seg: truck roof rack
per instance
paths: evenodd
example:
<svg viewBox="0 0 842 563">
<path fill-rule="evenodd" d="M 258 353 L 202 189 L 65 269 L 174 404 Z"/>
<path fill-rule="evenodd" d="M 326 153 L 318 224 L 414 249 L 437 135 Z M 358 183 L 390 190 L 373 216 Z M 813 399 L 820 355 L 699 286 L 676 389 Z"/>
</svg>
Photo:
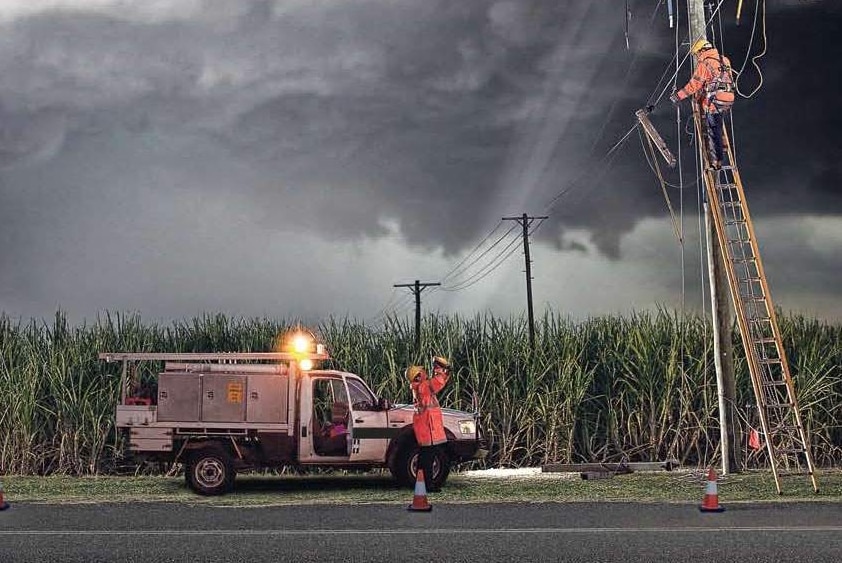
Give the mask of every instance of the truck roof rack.
<svg viewBox="0 0 842 563">
<path fill-rule="evenodd" d="M 107 362 L 124 361 L 156 361 L 222 363 L 229 363 L 237 361 L 284 361 L 301 360 L 301 355 L 285 352 L 225 352 L 203 353 L 134 353 L 104 352 L 98 354 L 98 358 Z M 303 357 L 313 360 L 326 360 L 330 358 L 327 353 L 305 354 Z"/>
</svg>

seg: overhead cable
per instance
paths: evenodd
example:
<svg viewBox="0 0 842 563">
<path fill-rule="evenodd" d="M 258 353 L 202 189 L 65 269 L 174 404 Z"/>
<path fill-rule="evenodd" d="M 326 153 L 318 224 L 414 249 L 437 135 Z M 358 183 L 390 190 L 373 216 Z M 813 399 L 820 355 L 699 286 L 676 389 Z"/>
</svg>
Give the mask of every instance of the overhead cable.
<svg viewBox="0 0 842 563">
<path fill-rule="evenodd" d="M 512 226 L 509 230 L 504 233 L 490 246 L 459 270 L 466 261 L 473 254 L 496 232 L 503 223 L 502 219 L 495 228 L 464 258 L 453 268 L 441 278 L 441 282 L 445 283 L 452 278 L 461 276 L 466 271 L 475 264 L 499 244 L 514 230 L 516 226 Z"/>
<path fill-rule="evenodd" d="M 470 279 L 463 280 L 458 286 L 445 287 L 441 287 L 441 291 L 457 291 L 471 287 L 488 276 L 498 268 L 518 249 L 518 245 L 521 241 L 521 237 L 514 237 L 494 259 L 488 263 Z M 544 221 L 543 217 L 537 224 L 530 229 L 528 236 L 531 236 Z"/>
<path fill-rule="evenodd" d="M 671 86 L 670 82 L 674 81 L 682 66 L 688 59 L 691 54 L 690 48 L 679 63 L 676 64 L 676 68 L 674 73 L 667 82 L 667 84 L 653 102 L 653 96 L 662 80 L 659 81 L 654 90 L 647 100 L 647 105 L 654 107 L 658 105 L 666 92 Z M 701 38 L 708 26 L 719 13 L 724 0 L 719 0 L 711 15 L 705 24 L 700 35 L 691 39 L 690 46 L 697 40 Z M 677 54 L 668 64 L 667 71 L 677 58 Z"/>
<path fill-rule="evenodd" d="M 482 267 L 467 278 L 440 288 L 443 291 L 456 291 L 464 289 L 473 285 L 488 275 L 501 265 L 511 253 L 511 249 L 517 249 L 516 244 L 520 241 L 520 237 L 512 237 L 508 244 L 499 251 L 492 259 L 485 263 Z"/>
<path fill-rule="evenodd" d="M 748 99 L 754 96 L 761 88 L 763 84 L 763 76 L 762 71 L 757 61 L 765 55 L 767 50 L 766 19 L 766 1 L 762 0 L 762 26 L 763 48 L 758 55 L 751 57 L 751 48 L 753 44 L 757 21 L 760 10 L 760 0 L 757 0 L 751 34 L 745 60 L 742 65 L 735 81 L 735 88 L 738 94 L 742 97 Z M 743 94 L 739 88 L 739 81 L 750 58 L 759 75 L 759 81 L 756 87 L 748 94 Z"/>
</svg>

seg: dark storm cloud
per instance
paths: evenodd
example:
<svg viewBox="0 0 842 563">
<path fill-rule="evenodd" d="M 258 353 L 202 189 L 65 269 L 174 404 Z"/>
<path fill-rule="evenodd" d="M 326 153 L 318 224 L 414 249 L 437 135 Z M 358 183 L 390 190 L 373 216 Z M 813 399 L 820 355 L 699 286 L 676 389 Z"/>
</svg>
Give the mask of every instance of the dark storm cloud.
<svg viewBox="0 0 842 563">
<path fill-rule="evenodd" d="M 670 55 L 667 26 L 650 24 L 650 6 L 634 2 L 630 43 L 643 53 L 626 52 L 617 10 L 584 2 L 462 2 L 386 3 L 369 1 L 288 5 L 252 2 L 223 27 L 211 20 L 131 21 L 100 13 L 48 12 L 9 23 L 2 94 L 7 108 L 65 113 L 76 130 L 95 134 L 118 128 L 138 131 L 150 128 L 163 137 L 172 132 L 199 131 L 231 148 L 231 158 L 250 162 L 268 182 L 242 186 L 258 209 L 273 208 L 281 197 L 290 208 L 331 217 L 332 235 L 378 234 L 383 219 L 396 219 L 410 243 L 458 250 L 471 242 L 487 216 L 524 210 L 535 212 L 584 170 L 591 145 L 597 143 L 597 157 L 624 131 L 634 109 L 643 104 Z M 822 83 L 837 56 L 820 43 L 821 31 L 814 10 L 803 14 L 769 15 L 770 54 L 781 43 L 791 56 L 764 59 L 768 85 L 755 100 L 740 103 L 740 123 L 746 123 L 744 168 L 757 169 L 757 160 L 787 152 L 769 142 L 776 130 L 804 130 L 802 146 L 815 176 L 802 181 L 819 191 L 831 189 L 821 178 L 834 177 L 832 155 L 839 145 L 826 139 L 833 125 L 816 123 L 823 108 L 821 87 L 804 92 L 803 81 Z M 612 174 L 602 177 L 587 198 L 575 198 L 555 220 L 562 226 L 589 227 L 603 250 L 615 254 L 619 238 L 642 217 L 662 212 L 633 137 Z M 4 161 L 27 157 L 61 135 L 36 119 L 29 130 L 4 135 Z M 802 60 L 818 58 L 812 79 L 796 67 Z M 787 110 L 793 95 L 807 98 L 797 112 Z M 635 68 L 626 82 L 621 81 L 634 57 Z"/>
<path fill-rule="evenodd" d="M 599 159 L 633 123 L 633 112 L 650 99 L 674 49 L 663 6 L 651 21 L 653 2 L 631 1 L 630 51 L 626 51 L 621 8 L 610 2 L 538 0 L 403 1 L 359 0 L 216 2 L 162 0 L 136 4 L 92 0 L 55 3 L 65 9 L 37 9 L 22 1 L 0 8 L 0 182 L 4 201 L 0 209 L 0 280 L 20 291 L 55 273 L 41 255 L 58 262 L 78 248 L 119 257 L 117 240 L 99 241 L 85 235 L 114 222 L 115 237 L 137 254 L 133 260 L 175 252 L 181 240 L 168 200 L 200 217 L 215 198 L 236 203 L 236 211 L 266 229 L 289 232 L 304 230 L 329 240 L 369 240 L 398 231 L 412 247 L 458 253 L 471 247 L 503 215 L 550 212 L 551 219 L 535 236 L 577 252 L 593 246 L 564 238 L 567 231 L 585 229 L 601 253 L 619 259 L 622 238 L 645 218 L 665 218 L 664 202 L 634 134 L 617 152 L 610 169 Z M 756 96 L 737 104 L 737 139 L 741 168 L 756 217 L 787 213 L 839 215 L 840 145 L 835 83 L 841 43 L 822 40 L 837 33 L 842 14 L 837 2 L 768 0 L 768 54 L 760 61 L 765 83 Z M 726 51 L 737 66 L 748 50 L 753 5 L 746 4 L 739 29 L 725 17 Z M 686 136 L 677 136 L 669 102 L 661 102 L 653 118 L 671 146 L 693 158 Z M 749 62 L 740 85 L 748 90 L 756 83 L 756 73 Z M 756 33 L 751 52 L 761 47 Z"/>
<path fill-rule="evenodd" d="M 811 2 L 799 4 L 769 1 L 767 19 L 768 54 L 758 60 L 763 76 L 762 88 L 749 100 L 738 98 L 735 110 L 736 142 L 741 170 L 756 218 L 780 214 L 805 213 L 838 215 L 842 210 L 842 199 L 837 196 L 842 164 L 842 139 L 838 133 L 842 113 L 835 111 L 836 67 L 842 53 L 842 42 L 826 40 L 837 35 L 842 16 L 842 6 L 831 2 Z M 593 237 L 603 251 L 617 257 L 620 237 L 642 218 L 664 216 L 665 207 L 653 174 L 647 174 L 639 141 L 633 136 L 614 162 L 614 166 L 599 183 L 591 180 L 606 167 L 593 167 L 577 185 L 583 196 L 572 194 L 556 206 L 556 215 L 563 227 L 580 226 L 593 229 Z M 659 37 L 662 55 L 638 58 L 635 72 L 617 97 L 613 120 L 609 121 L 597 158 L 628 129 L 629 115 L 647 102 L 659 75 L 668 61 L 669 38 L 664 35 L 664 26 L 657 26 L 653 33 Z M 761 18 L 750 44 L 754 6 L 746 5 L 741 26 L 735 26 L 730 13 L 723 20 L 727 53 L 738 70 L 750 49 L 753 56 L 762 51 Z M 664 99 L 652 117 L 674 152 L 680 142 L 691 168 L 684 181 L 692 183 L 692 148 L 687 137 L 675 134 L 674 114 Z M 596 88 L 616 87 L 629 61 L 619 62 L 623 50 L 613 62 L 603 61 L 606 71 L 595 83 Z M 758 84 L 759 74 L 748 61 L 740 84 L 742 92 L 748 93 Z M 599 126 L 600 120 L 585 120 L 570 136 L 584 138 Z M 688 79 L 687 66 L 679 76 L 679 88 Z M 674 171 L 666 179 L 677 184 L 678 176 Z M 632 27 L 631 41 L 634 46 L 636 27 Z M 589 162 L 580 152 L 579 163 Z M 561 144 L 573 145 L 564 137 Z M 644 24 L 638 21 L 640 33 Z"/>
</svg>

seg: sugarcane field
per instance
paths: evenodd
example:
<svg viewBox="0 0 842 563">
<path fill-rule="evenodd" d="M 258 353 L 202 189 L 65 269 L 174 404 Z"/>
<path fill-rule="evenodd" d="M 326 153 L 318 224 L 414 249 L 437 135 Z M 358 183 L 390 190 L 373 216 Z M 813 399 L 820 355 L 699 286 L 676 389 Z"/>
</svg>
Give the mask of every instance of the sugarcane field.
<svg viewBox="0 0 842 563">
<path fill-rule="evenodd" d="M 710 326 L 698 317 L 685 319 L 663 311 L 629 317 L 614 316 L 575 322 L 547 314 L 536 323 L 536 352 L 529 350 L 525 320 L 431 315 L 422 320 L 422 353 L 416 357 L 412 322 L 390 318 L 383 327 L 371 327 L 346 320 L 330 320 L 316 329 L 330 354 L 333 368 L 363 375 L 376 395 L 405 403 L 411 402 L 403 378 L 403 366 L 421 361 L 435 351 L 448 357 L 456 370 L 441 399 L 443 406 L 479 413 L 478 423 L 488 441 L 488 457 L 471 463 L 472 469 L 534 467 L 555 463 L 676 461 L 680 467 L 704 467 L 717 463 L 719 434 L 716 380 L 710 369 Z M 273 351 L 277 336 L 295 327 L 277 321 L 208 316 L 168 325 L 144 323 L 138 315 L 104 315 L 92 324 L 73 328 L 60 313 L 51 323 L 18 323 L 4 316 L 0 322 L 3 364 L 2 395 L 15 398 L 5 406 L 0 464 L 4 475 L 82 475 L 137 474 L 125 457 L 127 435 L 115 431 L 114 414 L 120 397 L 119 370 L 96 357 L 104 350 L 207 352 Z M 809 406 L 809 425 L 814 458 L 820 467 L 837 468 L 842 460 L 839 393 L 842 389 L 840 366 L 842 327 L 792 315 L 781 320 L 801 405 Z M 762 451 L 749 445 L 749 433 L 758 427 L 748 369 L 736 346 L 737 396 L 745 470 L 768 467 Z M 149 362 L 137 376 L 142 380 L 156 380 L 155 364 Z M 156 469 L 151 466 L 139 468 L 144 475 Z"/>
<path fill-rule="evenodd" d="M 201 561 L 664 561 L 842 561 L 842 153 L 836 83 L 841 52 L 842 4 L 833 0 L 472 0 L 229 0 L 3 0 L 0 11 L 0 562 Z"/>
</svg>

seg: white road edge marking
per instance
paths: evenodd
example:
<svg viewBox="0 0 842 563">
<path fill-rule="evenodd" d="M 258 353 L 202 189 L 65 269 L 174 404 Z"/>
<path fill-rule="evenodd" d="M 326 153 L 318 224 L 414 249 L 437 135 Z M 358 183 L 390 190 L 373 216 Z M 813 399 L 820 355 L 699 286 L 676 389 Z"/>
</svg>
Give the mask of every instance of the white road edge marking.
<svg viewBox="0 0 842 563">
<path fill-rule="evenodd" d="M 145 536 L 149 535 L 160 536 L 301 536 L 350 535 L 429 535 L 490 534 L 581 534 L 668 533 L 700 533 L 723 532 L 733 533 L 780 532 L 842 532 L 842 526 L 806 526 L 732 527 L 669 527 L 603 528 L 513 528 L 497 529 L 493 528 L 473 529 L 406 529 L 398 530 L 376 529 L 328 529 L 294 530 L 271 529 L 261 530 L 241 530 L 235 529 L 205 530 L 0 530 L 0 536 Z"/>
</svg>

